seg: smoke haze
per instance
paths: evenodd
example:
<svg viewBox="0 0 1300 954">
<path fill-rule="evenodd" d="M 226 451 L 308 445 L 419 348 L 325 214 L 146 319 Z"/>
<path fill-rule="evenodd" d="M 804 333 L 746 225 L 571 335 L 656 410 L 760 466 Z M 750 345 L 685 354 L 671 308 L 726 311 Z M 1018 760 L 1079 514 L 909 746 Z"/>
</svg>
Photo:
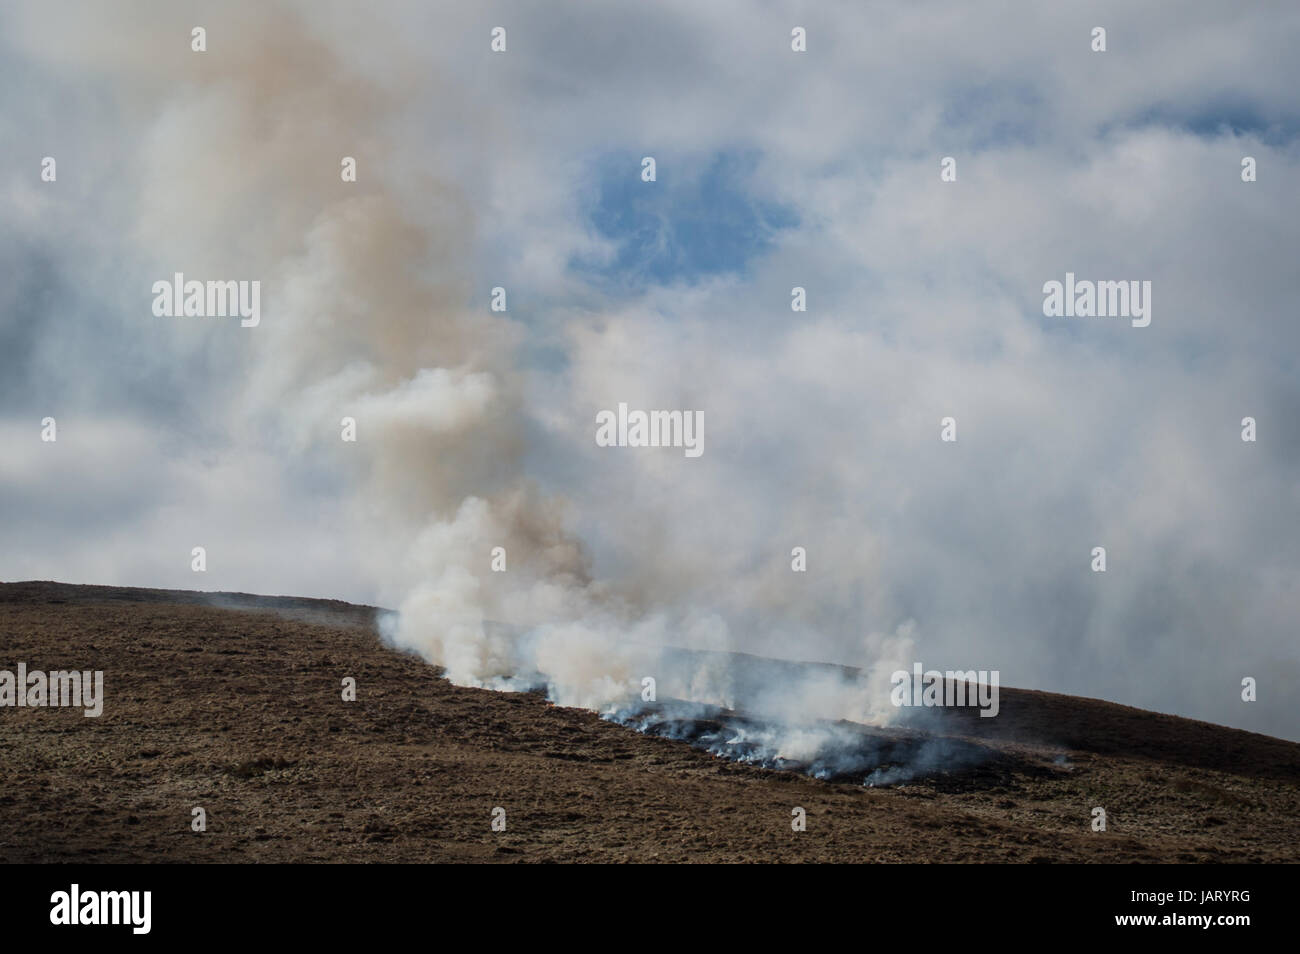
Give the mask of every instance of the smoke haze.
<svg viewBox="0 0 1300 954">
<path fill-rule="evenodd" d="M 912 667 L 1001 670 L 1003 684 L 1089 695 L 1295 738 L 1300 402 L 1293 372 L 1297 139 L 1294 56 L 1300 11 L 1231 14 L 1212 2 L 1186 4 L 1176 24 L 1115 2 L 1090 11 L 1114 43 L 1099 68 L 1078 15 L 1026 4 L 1000 19 L 952 2 L 926 13 L 678 2 L 642 8 L 571 2 L 556 6 L 290 3 L 134 4 L 130 17 L 95 4 L 23 5 L 0 13 L 0 173 L 6 212 L 0 224 L 0 442 L 1 577 L 326 596 L 393 607 L 388 638 L 438 664 L 459 684 L 547 689 L 558 702 L 617 712 L 654 676 L 662 697 L 759 708 L 781 722 L 887 720 L 888 673 Z M 1065 274 L 1153 281 L 1152 326 L 1043 318 L 1041 286 Z M 705 453 L 595 446 L 595 414 L 619 406 L 702 410 L 709 434 Z M 261 281 L 262 323 L 153 317 L 149 287 L 179 271 L 188 278 Z M 813 674 L 743 688 L 717 651 L 859 666 L 860 678 Z M 809 54 L 789 52 L 793 24 L 809 28 Z M 939 159 L 958 157 L 958 182 L 940 184 Z M 1240 182 L 1243 155 L 1259 159 L 1260 181 Z M 1245 415 L 1261 422 L 1257 445 L 1239 440 Z M 1244 676 L 1260 680 L 1260 702 L 1240 702 Z M 490 29 L 508 28 L 508 52 L 489 51 Z M 939 442 L 939 420 L 958 419 L 957 443 Z M 39 442 L 44 416 L 58 419 L 58 443 Z M 808 312 L 790 311 L 791 287 L 808 289 Z M 1108 572 L 1091 573 L 1089 552 L 1107 547 Z M 191 573 L 189 553 L 207 548 L 208 574 Z M 57 183 L 39 181 L 45 155 L 58 158 Z M 791 572 L 791 548 L 807 549 L 808 572 Z M 342 157 L 357 158 L 357 182 L 340 181 Z M 640 182 L 645 155 L 657 157 L 658 181 Z M 209 50 L 190 52 L 190 29 L 202 25 Z M 508 290 L 507 312 L 488 307 L 495 286 Z M 356 419 L 357 442 L 340 441 L 342 418 Z"/>
</svg>

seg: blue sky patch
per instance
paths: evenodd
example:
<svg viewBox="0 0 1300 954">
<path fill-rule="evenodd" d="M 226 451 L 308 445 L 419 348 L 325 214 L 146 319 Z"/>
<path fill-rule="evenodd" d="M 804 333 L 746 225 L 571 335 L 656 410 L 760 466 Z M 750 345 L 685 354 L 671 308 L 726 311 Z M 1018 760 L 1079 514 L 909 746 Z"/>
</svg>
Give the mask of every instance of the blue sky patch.
<svg viewBox="0 0 1300 954">
<path fill-rule="evenodd" d="M 598 159 L 592 177 L 595 184 L 587 199 L 586 216 L 593 230 L 618 248 L 611 260 L 574 259 L 570 266 L 600 283 L 636 289 L 655 284 L 691 283 L 719 274 L 744 273 L 750 261 L 772 248 L 776 232 L 794 227 L 800 222 L 794 210 L 755 194 L 751 182 L 758 162 L 755 154 L 727 151 L 703 159 L 657 156 L 657 181 L 647 182 L 641 180 L 641 157 L 626 152 Z"/>
</svg>

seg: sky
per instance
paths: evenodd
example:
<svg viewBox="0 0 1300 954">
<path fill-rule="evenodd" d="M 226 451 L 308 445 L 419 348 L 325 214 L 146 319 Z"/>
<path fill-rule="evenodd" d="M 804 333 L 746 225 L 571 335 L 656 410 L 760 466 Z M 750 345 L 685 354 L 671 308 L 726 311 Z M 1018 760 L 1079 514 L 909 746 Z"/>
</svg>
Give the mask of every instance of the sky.
<svg viewBox="0 0 1300 954">
<path fill-rule="evenodd" d="M 610 639 L 648 625 L 677 643 L 860 666 L 902 656 L 931 668 L 1000 670 L 1003 685 L 1081 694 L 1299 740 L 1300 409 L 1297 242 L 1300 7 L 1281 3 L 1035 3 L 507 3 L 237 3 L 5 4 L 0 20 L 0 578 L 320 596 L 527 626 L 580 618 Z M 262 323 L 156 317 L 151 286 L 173 276 L 262 281 Z M 705 451 L 596 446 L 595 414 L 618 406 L 701 411 Z M 1151 281 L 1151 321 L 1045 317 L 1043 284 L 1078 279 Z M 513 563 L 498 580 L 487 553 L 501 542 Z M 343 414 L 359 421 L 356 444 L 338 437 Z M 357 183 L 340 181 L 342 156 L 357 158 Z M 792 547 L 806 548 L 807 571 L 791 570 Z M 1243 678 L 1258 680 L 1258 701 L 1242 701 Z M 57 442 L 41 441 L 43 418 L 56 418 Z M 792 288 L 806 289 L 807 311 L 791 311 Z M 955 418 L 957 441 L 939 439 L 943 418 Z M 506 312 L 490 310 L 494 287 L 507 291 Z M 1256 419 L 1257 441 L 1242 441 L 1242 418 Z M 57 180 L 41 181 L 45 156 L 57 159 Z M 956 181 L 941 181 L 942 158 L 955 158 Z M 208 569 L 192 570 L 191 548 L 202 545 Z M 807 51 L 791 50 L 793 28 L 806 30 Z M 191 49 L 193 27 L 206 29 L 206 51 Z"/>
</svg>

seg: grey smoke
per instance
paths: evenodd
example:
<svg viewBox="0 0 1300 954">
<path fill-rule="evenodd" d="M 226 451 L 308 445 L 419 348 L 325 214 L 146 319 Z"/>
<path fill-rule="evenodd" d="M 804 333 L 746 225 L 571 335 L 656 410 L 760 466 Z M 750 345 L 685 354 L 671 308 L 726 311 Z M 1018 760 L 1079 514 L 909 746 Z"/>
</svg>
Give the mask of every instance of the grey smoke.
<svg viewBox="0 0 1300 954">
<path fill-rule="evenodd" d="M 1103 2 L 1089 14 L 1109 29 L 1110 53 L 1089 54 L 1086 25 L 1067 9 L 1025 2 L 1000 17 L 958 2 L 876 11 L 846 3 L 804 13 L 810 53 L 789 53 L 790 14 L 674 0 L 649 7 L 377 4 L 139 4 L 129 21 L 99 4 L 9 4 L 0 15 L 0 186 L 0 447 L 0 576 L 333 596 L 403 609 L 402 640 L 468 683 L 542 670 L 559 697 L 600 708 L 627 694 L 666 645 L 890 668 L 1000 669 L 1004 684 L 1079 693 L 1296 738 L 1296 467 L 1300 457 L 1300 391 L 1294 381 L 1297 205 L 1296 9 L 1238 10 L 1207 0 L 1166 10 Z M 652 283 L 631 294 L 588 280 L 568 263 L 615 257 L 584 212 L 602 155 L 656 153 L 662 181 L 732 150 L 756 156 L 747 190 L 798 215 L 739 271 Z M 149 314 L 149 284 L 174 272 L 264 283 L 259 328 L 162 322 Z M 1152 281 L 1159 304 L 1149 328 L 1045 320 L 1041 284 L 1065 273 Z M 710 432 L 702 458 L 594 445 L 593 414 L 618 404 L 702 410 Z M 511 52 L 491 60 L 488 30 L 508 26 Z M 506 620 L 532 634 L 523 642 L 493 633 L 483 620 Z M 937 160 L 957 156 L 959 181 L 941 189 Z M 60 419 L 57 446 L 34 438 L 45 414 Z M 509 315 L 485 307 L 492 286 L 510 289 Z M 788 312 L 792 285 L 810 288 L 809 313 Z M 189 572 L 190 547 L 209 548 L 207 577 Z M 939 444 L 938 420 L 958 417 L 959 443 Z M 36 178 L 44 154 L 59 158 L 57 186 Z M 358 444 L 337 440 L 342 415 L 358 417 Z M 507 547 L 510 572 L 490 574 L 489 549 Z M 358 157 L 359 182 L 338 181 L 341 156 Z M 1108 547 L 1108 573 L 1087 571 L 1092 546 Z M 208 28 L 209 53 L 189 52 L 189 29 Z M 1238 440 L 1244 415 L 1261 422 L 1257 445 Z M 1260 181 L 1239 181 L 1241 156 L 1259 159 Z M 1240 701 L 1244 676 L 1260 679 L 1259 702 Z M 790 572 L 794 545 L 808 548 L 809 572 Z"/>
</svg>

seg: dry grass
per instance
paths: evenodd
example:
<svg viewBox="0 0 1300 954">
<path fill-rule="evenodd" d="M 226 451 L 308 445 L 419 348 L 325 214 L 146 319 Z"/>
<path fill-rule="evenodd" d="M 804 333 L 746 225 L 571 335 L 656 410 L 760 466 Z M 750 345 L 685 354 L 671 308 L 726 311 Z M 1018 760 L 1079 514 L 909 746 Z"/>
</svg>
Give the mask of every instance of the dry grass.
<svg viewBox="0 0 1300 954">
<path fill-rule="evenodd" d="M 582 711 L 555 707 L 536 697 L 453 687 L 422 661 L 381 647 L 368 608 L 323 601 L 225 597 L 219 607 L 203 594 L 28 583 L 0 585 L 1 668 L 104 669 L 106 704 L 101 719 L 84 718 L 80 710 L 0 709 L 0 861 L 20 861 L 885 861 L 1296 861 L 1300 839 L 1300 744 L 1090 700 L 1003 689 L 1001 716 L 987 721 L 956 713 L 942 731 L 981 739 L 1003 755 L 992 769 L 886 789 L 867 789 L 723 762 L 678 742 L 641 736 Z M 340 680 L 357 678 L 359 701 L 342 703 Z M 1090 831 L 1092 807 L 1107 809 L 1108 832 Z M 491 811 L 498 805 L 507 811 L 507 831 L 491 832 Z M 793 806 L 807 809 L 807 832 L 790 831 Z M 195 805 L 207 811 L 207 832 L 189 830 Z"/>
</svg>

